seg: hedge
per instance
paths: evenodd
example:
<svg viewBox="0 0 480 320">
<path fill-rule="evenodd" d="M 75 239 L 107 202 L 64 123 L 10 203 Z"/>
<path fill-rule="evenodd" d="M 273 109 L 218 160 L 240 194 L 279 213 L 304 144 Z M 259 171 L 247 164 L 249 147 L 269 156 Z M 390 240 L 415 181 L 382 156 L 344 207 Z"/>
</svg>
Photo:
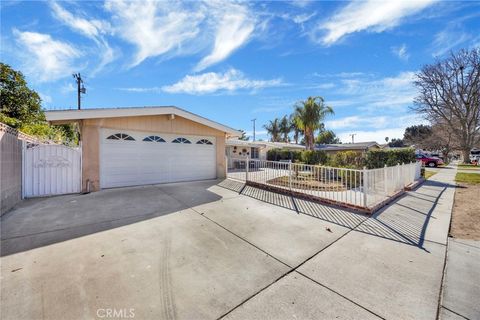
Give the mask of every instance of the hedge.
<svg viewBox="0 0 480 320">
<path fill-rule="evenodd" d="M 286 149 L 280 149 L 272 149 L 267 152 L 267 160 L 274 161 L 286 160 L 290 160 L 293 162 L 299 162 L 312 165 L 325 164 L 328 162 L 328 155 L 323 151 L 314 150 L 290 151 Z"/>
<path fill-rule="evenodd" d="M 342 151 L 328 156 L 324 151 L 315 150 L 291 151 L 284 149 L 272 149 L 267 152 L 267 160 L 273 161 L 290 160 L 293 162 L 300 162 L 312 165 L 326 165 L 334 167 L 360 169 L 366 167 L 369 169 L 385 167 L 385 165 L 390 166 L 405 163 L 415 162 L 415 151 L 411 147 L 406 149 L 384 150 L 372 150 L 367 152 L 365 157 L 364 153 L 353 151 Z"/>
<path fill-rule="evenodd" d="M 293 162 L 298 161 L 300 161 L 301 157 L 301 151 L 290 151 L 286 149 L 282 149 L 276 148 L 267 151 L 267 160 L 271 161 L 290 160 Z"/>
<path fill-rule="evenodd" d="M 342 151 L 334 154 L 330 155 L 328 165 L 334 167 L 348 168 L 357 169 L 362 169 L 365 165 L 365 160 L 361 152 L 351 151 Z"/>
<path fill-rule="evenodd" d="M 366 167 L 370 169 L 384 167 L 385 165 L 390 166 L 394 166 L 398 164 L 416 162 L 415 154 L 415 150 L 411 148 L 405 148 L 407 149 L 387 150 L 371 150 L 367 152 L 366 157 Z"/>
<path fill-rule="evenodd" d="M 300 156 L 301 162 L 305 163 L 310 165 L 325 164 L 328 162 L 328 156 L 324 151 L 312 150 L 306 150 L 301 152 Z"/>
</svg>

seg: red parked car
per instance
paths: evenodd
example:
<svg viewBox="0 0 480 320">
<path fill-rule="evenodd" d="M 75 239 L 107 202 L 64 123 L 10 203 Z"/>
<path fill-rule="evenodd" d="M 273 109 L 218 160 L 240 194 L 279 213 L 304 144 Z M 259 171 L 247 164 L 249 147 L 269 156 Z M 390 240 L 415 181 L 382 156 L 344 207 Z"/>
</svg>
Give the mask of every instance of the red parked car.
<svg viewBox="0 0 480 320">
<path fill-rule="evenodd" d="M 442 159 L 435 157 L 431 157 L 424 155 L 418 154 L 420 155 L 416 155 L 416 157 L 417 161 L 421 161 L 424 166 L 432 167 L 436 167 L 440 165 L 443 165 L 444 163 Z"/>
</svg>

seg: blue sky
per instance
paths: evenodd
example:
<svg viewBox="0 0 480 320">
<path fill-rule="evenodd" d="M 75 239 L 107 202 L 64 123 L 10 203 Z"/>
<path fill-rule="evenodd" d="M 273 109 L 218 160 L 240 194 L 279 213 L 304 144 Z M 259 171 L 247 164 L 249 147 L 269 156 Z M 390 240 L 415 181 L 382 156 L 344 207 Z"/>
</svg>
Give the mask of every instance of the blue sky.
<svg viewBox="0 0 480 320">
<path fill-rule="evenodd" d="M 267 138 L 263 126 L 268 120 L 291 113 L 293 104 L 310 96 L 322 96 L 335 111 L 335 115 L 326 119 L 326 127 L 335 131 L 345 143 L 350 141 L 349 134 L 356 133 L 356 141 L 375 140 L 382 143 L 385 137 L 401 138 L 405 127 L 424 121 L 408 110 L 417 92 L 411 83 L 415 73 L 424 65 L 447 55 L 449 51 L 480 46 L 480 2 L 438 1 L 381 1 L 338 2 L 301 1 L 283 2 L 228 2 L 224 1 L 192 2 L 125 2 L 121 1 L 1 2 L 1 60 L 24 73 L 31 87 L 41 94 L 45 109 L 67 109 L 76 107 L 76 92 L 72 73 L 81 72 L 88 92 L 83 97 L 83 108 L 175 105 L 238 129 L 252 131 L 252 119 L 257 118 L 257 138 Z"/>
</svg>

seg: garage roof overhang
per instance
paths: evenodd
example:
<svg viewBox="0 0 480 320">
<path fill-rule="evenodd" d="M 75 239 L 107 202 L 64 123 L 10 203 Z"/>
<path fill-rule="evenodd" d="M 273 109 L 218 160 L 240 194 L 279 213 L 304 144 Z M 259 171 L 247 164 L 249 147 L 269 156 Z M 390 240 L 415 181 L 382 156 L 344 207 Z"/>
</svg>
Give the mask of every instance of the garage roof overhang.
<svg viewBox="0 0 480 320">
<path fill-rule="evenodd" d="M 241 136 L 241 132 L 232 128 L 208 119 L 174 106 L 163 106 L 161 107 L 142 107 L 120 108 L 105 108 L 93 109 L 71 110 L 49 111 L 45 112 L 47 121 L 53 124 L 62 124 L 81 121 L 80 120 L 104 118 L 131 117 L 138 116 L 171 115 L 179 116 L 204 125 L 226 133 L 229 136 L 234 137 Z"/>
</svg>

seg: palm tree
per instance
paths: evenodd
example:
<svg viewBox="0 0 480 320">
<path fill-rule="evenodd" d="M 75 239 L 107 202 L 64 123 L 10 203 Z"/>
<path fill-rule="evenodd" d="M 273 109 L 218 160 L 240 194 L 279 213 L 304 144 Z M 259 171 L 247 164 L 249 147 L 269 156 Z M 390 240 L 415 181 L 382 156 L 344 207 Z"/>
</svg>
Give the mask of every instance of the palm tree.
<svg viewBox="0 0 480 320">
<path fill-rule="evenodd" d="M 289 135 L 292 129 L 290 122 L 286 115 L 279 121 L 279 129 L 281 137 L 281 140 L 284 142 L 289 142 L 290 138 L 289 139 Z"/>
<path fill-rule="evenodd" d="M 303 131 L 305 139 L 305 143 L 307 150 L 314 150 L 314 137 L 315 131 L 321 128 L 323 124 L 322 122 L 326 116 L 330 114 L 335 114 L 332 108 L 324 104 L 324 99 L 319 96 L 315 97 L 308 97 L 307 100 L 297 102 L 294 107 L 295 109 L 294 113 L 296 121 L 296 125 Z"/>
<path fill-rule="evenodd" d="M 296 118 L 295 114 L 291 114 L 289 120 L 291 125 L 291 129 L 293 132 L 293 138 L 296 144 L 300 143 L 299 142 L 299 140 L 302 134 L 302 130 L 298 127 Z"/>
<path fill-rule="evenodd" d="M 278 118 L 273 119 L 275 120 L 270 120 L 269 123 L 263 126 L 266 130 L 268 134 L 269 134 L 271 138 L 271 142 L 278 142 L 281 140 L 280 133 L 281 135 L 280 128 L 280 122 Z"/>
</svg>

